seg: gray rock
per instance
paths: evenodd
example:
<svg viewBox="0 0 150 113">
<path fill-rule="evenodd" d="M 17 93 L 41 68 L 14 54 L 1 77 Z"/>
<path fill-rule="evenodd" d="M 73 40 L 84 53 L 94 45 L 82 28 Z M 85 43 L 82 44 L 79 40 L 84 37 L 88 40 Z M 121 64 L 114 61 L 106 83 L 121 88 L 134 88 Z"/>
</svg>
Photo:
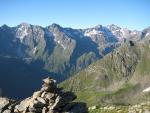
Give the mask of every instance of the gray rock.
<svg viewBox="0 0 150 113">
<path fill-rule="evenodd" d="M 52 84 L 56 83 L 56 80 L 53 79 L 49 77 L 44 79 L 43 78 L 43 82 L 46 84 Z"/>
<path fill-rule="evenodd" d="M 51 99 L 55 97 L 55 94 L 53 93 L 47 93 L 45 96 L 45 98 L 50 100 Z"/>
<path fill-rule="evenodd" d="M 6 107 L 10 104 L 10 100 L 7 98 L 0 98 L 0 112 L 3 112 L 1 111 L 5 109 L 5 107 Z"/>
<path fill-rule="evenodd" d="M 34 91 L 32 98 L 35 99 L 36 99 L 36 98 L 41 96 L 42 91 L 36 91 L 35 93 Z"/>
<path fill-rule="evenodd" d="M 45 90 L 41 95 L 41 96 L 43 99 L 46 93 Z"/>
<path fill-rule="evenodd" d="M 15 106 L 15 109 L 17 109 L 16 112 L 17 110 L 21 112 L 27 109 L 28 106 L 32 103 L 31 98 L 28 98 L 22 101 L 21 102 L 20 104 Z"/>
<path fill-rule="evenodd" d="M 29 108 L 29 111 L 33 113 L 42 113 L 42 108 L 36 108 L 32 107 L 34 108 Z"/>
<path fill-rule="evenodd" d="M 36 108 L 32 107 L 30 107 L 27 109 L 31 112 L 36 112 Z"/>
<path fill-rule="evenodd" d="M 50 98 L 49 103 L 50 106 L 54 104 L 55 102 L 55 100 L 51 99 Z"/>
<path fill-rule="evenodd" d="M 92 106 L 87 109 L 91 110 L 97 109 L 97 106 Z"/>
<path fill-rule="evenodd" d="M 54 92 L 56 88 L 56 86 L 54 85 L 50 85 L 44 84 L 41 89 L 41 91 L 52 92 Z"/>
<path fill-rule="evenodd" d="M 37 100 L 42 103 L 45 104 L 46 104 L 46 102 L 43 98 L 39 97 L 37 97 Z"/>
<path fill-rule="evenodd" d="M 42 108 L 46 105 L 40 102 L 35 100 L 33 104 L 33 107 L 38 108 Z"/>
<path fill-rule="evenodd" d="M 67 103 L 64 103 L 62 97 L 58 96 L 57 97 L 55 100 L 55 102 L 50 108 L 50 110 L 61 109 L 59 108 L 63 106 Z"/>
<path fill-rule="evenodd" d="M 42 87 L 41 91 L 52 92 L 54 92 L 56 88 L 56 84 L 55 83 L 56 81 L 49 77 L 45 79 L 43 79 L 44 83 L 42 86 Z"/>
<path fill-rule="evenodd" d="M 11 113 L 11 110 L 8 109 L 3 112 L 4 113 Z"/>
<path fill-rule="evenodd" d="M 10 110 L 14 110 L 15 106 L 19 104 L 19 100 L 18 103 L 16 100 L 14 103 L 10 103 L 12 104 L 8 106 L 9 111 Z"/>
<path fill-rule="evenodd" d="M 42 113 L 46 113 L 47 109 L 48 108 L 44 107 L 43 106 Z"/>
</svg>

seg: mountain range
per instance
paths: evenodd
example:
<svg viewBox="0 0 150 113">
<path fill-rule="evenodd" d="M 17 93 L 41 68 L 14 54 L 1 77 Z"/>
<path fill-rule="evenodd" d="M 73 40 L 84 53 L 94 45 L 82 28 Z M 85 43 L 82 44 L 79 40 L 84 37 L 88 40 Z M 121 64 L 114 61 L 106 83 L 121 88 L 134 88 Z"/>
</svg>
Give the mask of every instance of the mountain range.
<svg viewBox="0 0 150 113">
<path fill-rule="evenodd" d="M 118 105 L 129 105 L 136 104 L 141 102 L 150 101 L 150 36 L 147 37 L 139 41 L 128 41 L 122 44 L 121 46 L 114 50 L 103 58 L 93 63 L 86 68 L 76 74 L 60 84 L 60 88 L 61 87 L 65 88 L 67 91 L 71 91 L 76 94 L 79 101 L 86 102 L 89 106 L 98 105 L 102 104 L 107 105 L 113 104 Z"/>
<path fill-rule="evenodd" d="M 132 45 L 134 41 L 137 42 L 143 42 L 140 40 L 145 40 L 150 34 L 150 28 L 147 28 L 141 31 L 134 30 L 130 30 L 126 28 L 122 28 L 112 24 L 107 26 L 98 25 L 94 27 L 85 29 L 80 29 L 64 28 L 57 24 L 53 24 L 46 27 L 42 27 L 37 25 L 33 25 L 26 23 L 22 23 L 19 25 L 14 27 L 10 27 L 6 25 L 0 26 L 0 94 L 3 96 L 7 96 L 13 98 L 18 99 L 29 96 L 35 90 L 41 85 L 41 79 L 47 76 L 51 76 L 56 79 L 58 83 L 63 81 L 74 75 L 91 64 L 95 62 L 100 59 L 104 59 L 110 52 L 112 52 L 118 48 L 122 47 L 122 44 L 128 42 Z M 13 89 L 17 89 L 14 93 Z M 106 84 L 106 86 L 110 83 Z M 126 76 L 126 74 L 123 75 Z"/>
</svg>

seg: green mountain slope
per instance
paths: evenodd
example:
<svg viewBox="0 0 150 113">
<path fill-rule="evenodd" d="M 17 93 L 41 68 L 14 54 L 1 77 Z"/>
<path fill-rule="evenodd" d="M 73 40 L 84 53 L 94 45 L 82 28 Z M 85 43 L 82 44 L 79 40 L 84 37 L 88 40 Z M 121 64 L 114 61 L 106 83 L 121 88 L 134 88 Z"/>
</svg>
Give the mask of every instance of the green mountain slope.
<svg viewBox="0 0 150 113">
<path fill-rule="evenodd" d="M 104 104 L 130 104 L 140 102 L 146 100 L 150 100 L 150 93 L 143 93 L 144 89 L 150 86 L 150 46 L 149 39 L 147 38 L 141 41 L 137 42 L 135 42 L 129 41 L 125 43 L 119 48 L 113 51 L 105 57 L 103 59 L 99 60 L 95 63 L 92 64 L 85 69 L 81 71 L 74 76 L 64 82 L 59 85 L 67 90 L 70 90 L 76 93 L 78 98 L 76 99 L 85 102 L 89 105 Z"/>
</svg>

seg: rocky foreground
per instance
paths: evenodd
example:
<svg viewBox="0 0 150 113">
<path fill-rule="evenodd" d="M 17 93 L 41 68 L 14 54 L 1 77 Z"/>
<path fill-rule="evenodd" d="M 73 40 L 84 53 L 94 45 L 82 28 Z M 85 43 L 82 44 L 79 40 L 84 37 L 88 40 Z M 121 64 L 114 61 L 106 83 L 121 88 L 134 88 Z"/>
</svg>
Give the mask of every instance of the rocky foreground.
<svg viewBox="0 0 150 113">
<path fill-rule="evenodd" d="M 32 96 L 20 101 L 16 101 L 11 99 L 5 98 L 0 98 L 0 113 L 88 113 L 86 112 L 93 113 L 150 113 L 150 102 L 147 102 L 139 104 L 127 106 L 94 106 L 87 108 L 85 103 L 77 102 L 73 102 L 73 100 L 77 98 L 76 97 L 72 92 L 65 92 L 61 89 L 56 87 L 56 81 L 51 78 L 47 77 L 49 78 L 43 79 L 44 83 L 39 91 L 34 92 Z"/>
<path fill-rule="evenodd" d="M 0 98 L 0 113 L 61 113 L 65 112 L 76 113 L 85 113 L 87 112 L 86 105 L 87 104 L 75 102 L 72 102 L 76 97 L 73 93 L 69 92 L 65 92 L 61 89 L 56 87 L 56 81 L 51 78 L 47 77 L 49 78 L 43 79 L 44 83 L 42 86 L 41 90 L 34 92 L 32 96 L 25 99 L 21 101 L 16 101 L 11 99 L 5 98 Z"/>
</svg>

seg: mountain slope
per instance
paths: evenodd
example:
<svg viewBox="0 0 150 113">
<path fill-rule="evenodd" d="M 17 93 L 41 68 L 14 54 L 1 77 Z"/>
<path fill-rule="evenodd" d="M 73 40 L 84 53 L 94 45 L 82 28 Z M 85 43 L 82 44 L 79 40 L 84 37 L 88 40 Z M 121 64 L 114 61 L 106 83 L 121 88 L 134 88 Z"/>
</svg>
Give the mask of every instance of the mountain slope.
<svg viewBox="0 0 150 113">
<path fill-rule="evenodd" d="M 51 76 L 60 82 L 66 79 L 70 76 L 85 68 L 90 64 L 101 58 L 102 58 L 114 49 L 120 46 L 120 44 L 126 40 L 132 39 L 133 40 L 139 40 L 145 37 L 149 32 L 148 28 L 143 31 L 133 31 L 119 27 L 114 25 L 106 26 L 99 25 L 91 28 L 84 29 L 80 29 L 64 28 L 59 25 L 55 24 L 45 27 L 46 28 L 36 25 L 31 25 L 27 23 L 23 23 L 14 27 L 10 27 L 6 25 L 0 26 L 0 61 L 1 59 L 0 68 L 1 78 L 0 87 L 5 93 L 15 95 L 15 92 L 6 91 L 4 91 L 8 89 L 2 85 L 8 80 L 13 78 L 14 84 L 11 86 L 15 87 L 17 83 L 15 83 L 15 79 L 22 80 L 20 76 L 25 76 L 29 80 L 31 76 L 37 76 L 37 81 L 41 81 L 41 76 L 47 75 Z M 29 84 L 25 87 L 29 87 L 31 88 L 30 92 L 38 86 L 33 87 Z M 7 72 L 8 68 L 12 71 Z M 3 77 L 6 79 L 3 81 Z M 22 88 L 21 92 L 24 92 Z"/>
<path fill-rule="evenodd" d="M 83 68 L 91 62 L 93 62 L 92 58 L 93 59 L 97 59 L 101 56 L 98 49 L 97 48 L 97 44 L 94 42 L 89 38 L 85 37 L 81 31 L 79 30 L 72 29 L 68 28 L 63 28 L 60 26 L 56 24 L 52 24 L 52 25 L 45 28 L 43 28 L 39 26 L 35 26 L 25 23 L 23 23 L 19 25 L 11 28 L 5 25 L 0 28 L 0 55 L 5 56 L 14 57 L 24 59 L 30 59 L 31 61 L 36 60 L 41 60 L 44 64 L 44 69 L 49 70 L 47 71 L 57 73 L 64 76 L 62 76 L 62 77 L 69 74 L 71 72 L 75 72 L 73 71 L 78 70 L 78 65 L 84 66 L 79 68 Z M 85 60 L 84 58 L 85 63 L 80 60 L 81 58 L 82 60 L 84 56 Z M 89 54 L 89 58 L 85 58 L 88 55 L 85 54 Z"/>
<path fill-rule="evenodd" d="M 117 49 L 113 51 L 102 59 L 92 64 L 82 71 L 81 71 L 69 79 L 60 84 L 60 86 L 66 88 L 66 90 L 70 90 L 76 93 L 78 98 L 78 100 L 83 101 L 88 103 L 88 105 L 93 105 L 102 103 L 105 104 L 131 104 L 150 99 L 150 98 L 149 94 L 142 93 L 144 92 L 142 91 L 150 86 L 150 75 L 150 48 L 149 37 L 146 38 L 140 41 L 135 42 L 131 41 L 125 43 L 120 47 Z"/>
<path fill-rule="evenodd" d="M 29 59 L 32 61 L 37 60 L 41 60 L 42 63 L 43 61 L 44 67 L 42 67 L 50 72 L 52 72 L 61 75 L 62 79 L 65 79 L 69 75 L 79 71 L 79 70 L 84 68 L 90 64 L 91 62 L 95 61 L 110 52 L 115 48 L 118 47 L 121 42 L 125 39 L 127 39 L 131 37 L 131 36 L 137 38 L 135 39 L 139 39 L 143 38 L 142 33 L 143 32 L 137 31 L 133 31 L 126 29 L 124 29 L 114 25 L 106 26 L 99 25 L 92 28 L 82 29 L 80 29 L 64 28 L 56 24 L 53 24 L 45 28 L 36 25 L 32 25 L 25 23 L 23 23 L 15 27 L 9 27 L 5 25 L 1 27 L 0 28 L 0 55 L 14 57 L 24 59 Z M 135 36 L 132 35 L 134 34 Z"/>
</svg>

